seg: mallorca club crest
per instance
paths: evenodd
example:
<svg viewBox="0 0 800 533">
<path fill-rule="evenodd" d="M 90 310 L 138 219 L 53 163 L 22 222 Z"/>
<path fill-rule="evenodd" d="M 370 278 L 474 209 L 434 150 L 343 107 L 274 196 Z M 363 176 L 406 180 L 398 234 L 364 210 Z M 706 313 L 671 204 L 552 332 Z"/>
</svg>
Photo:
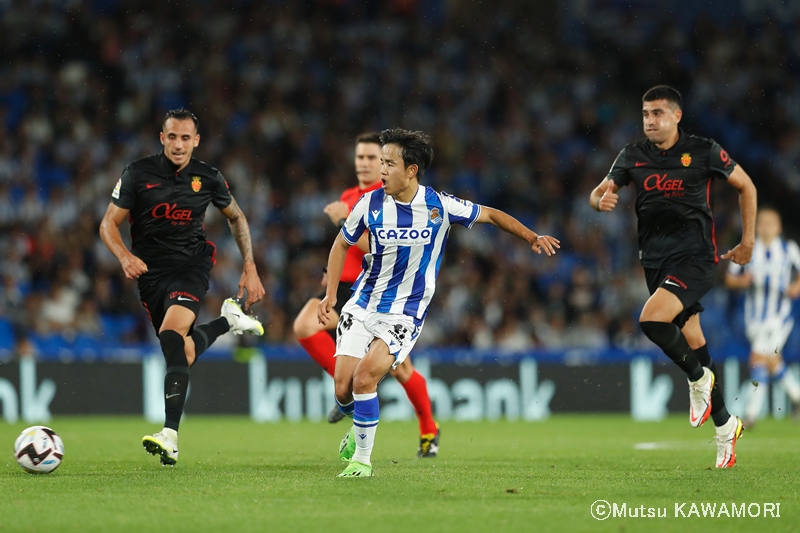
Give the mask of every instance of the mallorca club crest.
<svg viewBox="0 0 800 533">
<path fill-rule="evenodd" d="M 430 222 L 436 225 L 443 223 L 443 219 L 438 208 L 435 207 L 429 210 L 429 218 Z"/>
<path fill-rule="evenodd" d="M 684 167 L 686 167 L 690 166 L 691 162 L 691 154 L 689 153 L 683 153 L 681 157 L 681 162 Z"/>
<path fill-rule="evenodd" d="M 194 192 L 199 192 L 201 189 L 202 185 L 200 176 L 193 176 L 192 179 L 191 187 Z"/>
</svg>

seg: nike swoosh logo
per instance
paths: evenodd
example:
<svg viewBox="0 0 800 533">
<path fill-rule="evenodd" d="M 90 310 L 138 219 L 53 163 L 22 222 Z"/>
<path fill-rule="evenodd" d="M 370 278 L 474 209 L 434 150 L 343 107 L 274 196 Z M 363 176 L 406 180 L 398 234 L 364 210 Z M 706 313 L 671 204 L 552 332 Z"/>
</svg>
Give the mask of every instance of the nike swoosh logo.
<svg viewBox="0 0 800 533">
<path fill-rule="evenodd" d="M 175 397 L 180 395 L 180 393 L 174 393 L 176 394 L 166 395 L 165 398 L 167 399 L 171 399 L 169 398 Z"/>
<path fill-rule="evenodd" d="M 674 282 L 670 280 L 665 280 L 664 283 L 680 287 L 680 285 L 679 284 Z"/>
<path fill-rule="evenodd" d="M 180 296 L 177 299 L 177 300 L 182 301 L 194 301 L 193 299 Z"/>
<path fill-rule="evenodd" d="M 693 409 L 692 412 L 690 414 L 690 420 L 693 424 L 699 417 L 694 416 Z"/>
<path fill-rule="evenodd" d="M 160 186 L 162 184 L 158 183 L 152 184 L 151 183 L 147 183 L 146 186 L 147 189 L 149 189 Z"/>
<path fill-rule="evenodd" d="M 635 167 L 640 167 L 649 164 L 649 162 L 635 162 Z"/>
</svg>

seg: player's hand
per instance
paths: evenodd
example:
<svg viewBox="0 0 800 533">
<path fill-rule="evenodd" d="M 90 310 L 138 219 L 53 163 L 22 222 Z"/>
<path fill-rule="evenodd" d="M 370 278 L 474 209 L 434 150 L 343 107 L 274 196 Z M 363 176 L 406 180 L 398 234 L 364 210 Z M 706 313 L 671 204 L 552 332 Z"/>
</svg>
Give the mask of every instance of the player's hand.
<svg viewBox="0 0 800 533">
<path fill-rule="evenodd" d="M 247 290 L 247 299 L 244 305 L 244 310 L 247 311 L 250 306 L 260 301 L 265 296 L 265 290 L 256 270 L 255 266 L 251 263 L 246 263 L 243 273 L 239 281 L 237 299 L 239 299 L 244 295 L 244 291 Z"/>
<path fill-rule="evenodd" d="M 132 254 L 128 254 L 120 260 L 120 262 L 127 279 L 137 279 L 142 275 L 148 271 L 147 265 L 138 257 Z"/>
<path fill-rule="evenodd" d="M 324 213 L 328 215 L 332 223 L 337 226 L 342 219 L 346 219 L 348 217 L 350 210 L 348 204 L 342 201 L 335 201 L 327 204 L 323 210 Z"/>
<path fill-rule="evenodd" d="M 548 256 L 552 256 L 556 253 L 555 249 L 560 247 L 560 241 L 553 237 L 545 235 L 539 235 L 531 244 L 531 249 L 538 254 L 541 254 L 543 249 Z"/>
<path fill-rule="evenodd" d="M 720 257 L 723 259 L 729 259 L 739 265 L 745 265 L 749 263 L 751 259 L 753 250 L 753 245 L 745 245 L 741 243 Z"/>
<path fill-rule="evenodd" d="M 750 272 L 745 272 L 738 277 L 738 282 L 741 288 L 748 288 L 752 285 L 753 277 Z"/>
<path fill-rule="evenodd" d="M 331 318 L 331 311 L 335 306 L 337 302 L 336 296 L 332 296 L 326 295 L 323 299 L 318 305 L 317 315 L 319 323 L 325 326 L 328 324 Z"/>
<path fill-rule="evenodd" d="M 615 208 L 618 201 L 619 195 L 614 192 L 614 186 L 615 184 L 613 180 L 609 180 L 608 187 L 602 196 L 598 205 L 600 211 L 603 212 L 611 211 Z"/>
<path fill-rule="evenodd" d="M 790 299 L 795 300 L 800 297 L 800 281 L 796 281 L 791 283 L 787 289 L 786 294 Z"/>
</svg>

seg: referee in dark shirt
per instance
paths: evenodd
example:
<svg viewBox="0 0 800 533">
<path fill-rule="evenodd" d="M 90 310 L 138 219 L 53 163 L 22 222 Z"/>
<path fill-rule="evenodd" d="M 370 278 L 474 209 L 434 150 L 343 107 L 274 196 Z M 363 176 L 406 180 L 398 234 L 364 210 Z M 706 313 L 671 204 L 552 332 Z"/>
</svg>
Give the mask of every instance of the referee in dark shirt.
<svg viewBox="0 0 800 533">
<path fill-rule="evenodd" d="M 682 112 L 682 97 L 676 89 L 661 84 L 644 93 L 642 112 L 644 131 L 647 139 L 624 147 L 614 162 L 608 175 L 590 195 L 591 207 L 600 212 L 612 211 L 616 206 L 619 188 L 632 183 L 636 192 L 636 211 L 638 222 L 639 255 L 651 296 L 645 304 L 640 316 L 641 330 L 687 374 L 690 391 L 690 425 L 700 427 L 710 415 L 716 427 L 717 468 L 731 468 L 736 462 L 734 447 L 743 430 L 742 421 L 728 413 L 718 384 L 719 376 L 709 354 L 698 316 L 704 310 L 699 301 L 713 286 L 718 255 L 713 212 L 714 179 L 720 179 L 732 187 L 739 193 L 743 232 L 741 243 L 720 257 L 743 265 L 750 261 L 755 239 L 756 190 L 748 174 L 715 141 L 688 134 L 679 128 Z"/>
<path fill-rule="evenodd" d="M 189 380 L 188 370 L 199 356 L 221 335 L 229 331 L 239 335 L 245 331 L 260 336 L 264 331 L 261 322 L 243 312 L 252 304 L 261 300 L 265 292 L 256 270 L 247 220 L 229 190 L 227 182 L 216 169 L 191 157 L 200 140 L 197 118 L 185 108 L 166 113 L 160 137 L 164 152 L 137 160 L 126 167 L 112 194 L 111 202 L 100 226 L 100 236 L 109 249 L 119 260 L 127 278 L 137 280 L 140 298 L 158 336 L 167 366 L 165 381 L 165 422 L 163 431 L 143 437 L 143 445 L 149 453 L 160 456 L 162 464 L 174 465 L 178 459 L 177 433 L 184 406 Z M 215 261 L 216 247 L 207 238 L 203 224 L 207 206 L 211 203 L 228 218 L 233 236 L 243 256 L 244 266 L 237 298 L 226 299 L 222 307 L 222 316 L 206 324 L 194 325 L 208 288 L 210 273 Z M 131 251 L 124 244 L 118 227 L 126 218 L 131 222 Z M 242 310 L 239 300 L 247 290 L 247 300 Z"/>
</svg>

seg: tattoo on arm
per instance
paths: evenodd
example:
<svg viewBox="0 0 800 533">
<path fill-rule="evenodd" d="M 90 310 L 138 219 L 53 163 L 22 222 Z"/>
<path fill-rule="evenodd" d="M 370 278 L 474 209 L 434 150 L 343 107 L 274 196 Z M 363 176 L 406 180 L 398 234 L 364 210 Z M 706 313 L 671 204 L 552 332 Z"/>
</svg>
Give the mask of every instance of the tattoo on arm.
<svg viewBox="0 0 800 533">
<path fill-rule="evenodd" d="M 221 212 L 228 218 L 229 224 L 233 237 L 239 248 L 245 263 L 254 261 L 252 245 L 249 226 L 245 216 L 234 199 L 233 199 L 230 205 Z"/>
</svg>

